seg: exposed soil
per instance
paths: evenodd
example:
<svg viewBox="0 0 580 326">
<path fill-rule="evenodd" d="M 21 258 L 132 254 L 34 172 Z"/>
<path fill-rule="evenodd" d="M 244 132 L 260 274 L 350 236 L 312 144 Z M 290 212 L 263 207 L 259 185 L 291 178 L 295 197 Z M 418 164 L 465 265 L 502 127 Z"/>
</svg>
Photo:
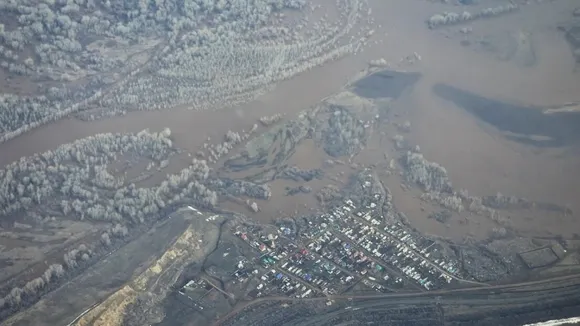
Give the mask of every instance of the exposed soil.
<svg viewBox="0 0 580 326">
<path fill-rule="evenodd" d="M 81 312 L 95 302 L 99 302 L 115 291 L 146 265 L 147 261 L 156 259 L 187 226 L 187 214 L 185 212 L 183 216 L 178 214 L 173 218 L 166 221 L 110 255 L 77 278 L 71 280 L 57 290 L 52 292 L 31 308 L 5 321 L 6 325 L 65 325 L 70 322 L 71 314 Z"/>
</svg>

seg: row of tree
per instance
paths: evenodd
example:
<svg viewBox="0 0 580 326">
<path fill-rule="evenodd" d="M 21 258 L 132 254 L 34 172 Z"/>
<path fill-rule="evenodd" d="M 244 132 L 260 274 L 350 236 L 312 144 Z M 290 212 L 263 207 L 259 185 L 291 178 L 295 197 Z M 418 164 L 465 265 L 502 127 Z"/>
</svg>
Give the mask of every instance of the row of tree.
<svg viewBox="0 0 580 326">
<path fill-rule="evenodd" d="M 489 217 L 503 226 L 509 226 L 509 221 L 502 216 L 498 210 L 507 209 L 539 209 L 549 212 L 567 215 L 572 214 L 572 210 L 564 206 L 553 204 L 535 202 L 526 199 L 513 196 L 505 196 L 500 193 L 492 196 L 476 197 L 478 196 L 470 196 L 467 190 L 463 189 L 455 192 L 447 175 L 445 168 L 436 163 L 427 161 L 418 149 L 413 152 L 409 151 L 402 157 L 401 161 L 404 168 L 404 176 L 407 181 L 418 185 L 426 192 L 421 195 L 421 199 L 438 203 L 445 208 L 457 212 L 467 211 Z"/>
<path fill-rule="evenodd" d="M 474 14 L 466 11 L 462 12 L 463 13 L 445 12 L 440 14 L 436 14 L 432 16 L 427 20 L 427 24 L 431 29 L 445 25 L 449 25 L 468 22 L 478 19 L 483 18 L 487 18 L 495 16 L 512 12 L 518 10 L 519 8 L 516 4 L 511 3 L 508 4 L 490 8 L 486 8 Z"/>
<path fill-rule="evenodd" d="M 82 244 L 64 254 L 62 264 L 58 263 L 51 264 L 40 276 L 29 281 L 22 286 L 16 286 L 9 290 L 5 296 L 0 298 L 0 318 L 6 317 L 24 307 L 29 306 L 35 302 L 43 295 L 55 287 L 69 276 L 73 276 L 84 268 L 88 267 L 93 256 L 98 256 L 96 252 L 100 250 L 99 243 L 90 246 Z M 122 240 L 129 235 L 127 226 L 116 224 L 102 234 L 100 246 L 104 249 L 108 248 L 117 240 Z"/>
<path fill-rule="evenodd" d="M 12 309 L 20 307 L 24 299 L 28 298 L 31 299 L 36 297 L 39 291 L 40 291 L 52 282 L 62 277 L 65 273 L 64 267 L 60 264 L 51 264 L 41 276 L 30 281 L 23 286 L 25 287 L 14 287 L 7 295 L 0 299 L 0 311 L 7 308 Z"/>
<path fill-rule="evenodd" d="M 18 160 L 0 171 L 0 219 L 12 215 L 25 216 L 38 215 L 35 221 L 48 221 L 73 218 L 112 222 L 113 226 L 99 237 L 100 243 L 105 247 L 109 247 L 117 240 L 128 236 L 132 228 L 143 223 L 150 223 L 164 216 L 176 207 L 190 205 L 211 209 L 218 205 L 219 195 L 231 195 L 267 199 L 272 195 L 268 186 L 239 180 L 221 179 L 211 175 L 211 170 L 205 160 L 194 158 L 190 165 L 176 174 L 170 175 L 159 184 L 152 187 L 139 187 L 110 172 L 108 168 L 113 162 L 128 158 L 132 161 L 149 160 L 159 165 L 169 159 L 176 151 L 171 140 L 171 129 L 165 129 L 159 133 L 146 130 L 136 133 L 100 134 L 63 145 L 54 150 Z M 28 284 L 15 287 L 3 300 L 2 308 L 11 313 L 36 300 L 51 288 L 46 279 L 33 279 Z M 48 279 L 54 279 L 85 266 L 98 257 L 95 246 L 82 245 L 64 254 L 60 269 L 49 269 L 61 271 Z M 229 131 L 225 137 L 225 147 L 230 148 L 247 137 L 247 133 L 240 134 Z M 6 314 L 0 309 L 0 318 Z"/>
<path fill-rule="evenodd" d="M 112 112 L 121 113 L 135 109 L 165 109 L 181 104 L 189 104 L 197 108 L 242 102 L 253 98 L 258 91 L 276 81 L 282 80 L 360 48 L 367 38 L 340 42 L 362 17 L 363 0 L 347 0 L 340 2 L 339 20 L 334 23 L 323 21 L 314 23 L 313 33 L 302 33 L 303 25 L 294 25 L 291 29 L 278 26 L 284 24 L 284 17 L 278 13 L 284 9 L 302 9 L 306 3 L 301 0 L 238 0 L 234 1 L 192 0 L 179 4 L 173 1 L 158 2 L 154 5 L 145 1 L 103 0 L 45 1 L 40 4 L 32 0 L 5 1 L 0 4 L 0 12 L 10 13 L 4 17 L 14 17 L 18 28 L 8 30 L 0 29 L 0 64 L 16 73 L 27 74 L 33 72 L 40 79 L 48 78 L 66 83 L 83 78 L 87 82 L 71 84 L 70 98 L 63 100 L 53 99 L 50 104 L 27 109 L 15 103 L 4 111 L 7 117 L 0 116 L 0 140 L 10 139 L 27 130 L 77 111 L 80 107 L 70 108 L 72 98 L 78 99 L 81 108 L 93 100 L 101 100 L 98 105 Z M 114 85 L 117 89 L 108 96 L 101 98 L 102 72 L 138 73 L 141 64 L 109 53 L 120 49 L 128 53 L 147 51 L 152 55 L 149 70 L 152 74 Z M 160 52 L 153 46 L 168 36 L 169 44 Z M 89 45 L 85 39 L 103 39 L 102 43 Z M 2 52 L 6 63 L 2 65 Z"/>
<path fill-rule="evenodd" d="M 504 221 L 492 205 L 488 205 L 489 201 L 483 198 L 469 195 L 467 190 L 463 189 L 455 191 L 448 177 L 446 169 L 437 163 L 426 160 L 417 148 L 415 152 L 407 151 L 402 157 L 401 162 L 404 169 L 404 176 L 407 181 L 419 185 L 425 192 L 420 196 L 423 200 L 435 202 L 448 209 L 457 212 L 461 212 L 465 210 L 470 212 L 487 216 L 498 222 Z"/>
<path fill-rule="evenodd" d="M 89 103 L 101 96 L 101 92 L 99 88 L 81 86 L 77 87 L 60 86 L 62 87 L 49 87 L 45 95 L 35 96 L 20 96 L 12 94 L 4 94 L 0 96 L 0 143 L 16 137 L 23 133 L 76 112 L 81 108 L 84 108 Z"/>
<path fill-rule="evenodd" d="M 74 143 L 61 146 L 55 150 L 36 155 L 30 159 L 23 158 L 0 171 L 0 216 L 12 214 L 42 204 L 52 205 L 56 198 L 62 198 L 58 202 L 63 215 L 75 215 L 82 219 L 86 217 L 97 220 L 120 220 L 123 216 L 133 218 L 146 212 L 155 212 L 163 206 L 162 192 L 169 193 L 169 187 L 160 187 L 156 189 L 138 189 L 133 185 L 124 185 L 124 178 L 111 175 L 107 170 L 107 165 L 116 159 L 118 155 L 130 154 L 153 160 L 160 161 L 171 155 L 174 151 L 170 137 L 170 129 L 159 133 L 150 133 L 146 131 L 135 134 L 101 134 L 79 140 Z"/>
<path fill-rule="evenodd" d="M 85 245 L 81 244 L 78 248 L 70 250 L 63 256 L 64 266 L 60 264 L 52 264 L 46 269 L 42 275 L 28 282 L 22 287 L 14 287 L 4 298 L 0 298 L 0 311 L 7 308 L 13 310 L 19 308 L 25 301 L 29 302 L 34 301 L 43 290 L 52 283 L 57 281 L 65 275 L 67 271 L 73 270 L 79 266 L 79 260 L 88 261 L 93 252 Z"/>
<path fill-rule="evenodd" d="M 277 81 L 288 78 L 322 63 L 353 51 L 360 45 L 361 40 L 354 40 L 346 44 L 340 44 L 340 40 L 351 30 L 360 17 L 361 0 L 346 0 L 338 27 L 326 22 L 313 29 L 315 35 L 307 38 L 301 36 L 300 26 L 296 26 L 292 29 L 271 27 L 270 25 L 278 8 L 301 8 L 290 1 L 267 1 L 267 5 L 260 4 L 261 1 L 254 1 L 243 9 L 242 20 L 220 22 L 214 26 L 205 25 L 185 34 L 171 51 L 154 62 L 155 74 L 132 80 L 126 87 L 120 88 L 105 100 L 105 106 L 122 109 L 145 109 L 164 108 L 182 104 L 190 104 L 196 109 L 218 104 L 246 101 L 254 96 L 255 92 Z M 267 40 L 260 36 L 265 28 L 269 31 Z M 151 90 L 143 95 L 143 89 Z M 282 25 L 283 21 L 279 19 L 278 24 Z"/>
</svg>

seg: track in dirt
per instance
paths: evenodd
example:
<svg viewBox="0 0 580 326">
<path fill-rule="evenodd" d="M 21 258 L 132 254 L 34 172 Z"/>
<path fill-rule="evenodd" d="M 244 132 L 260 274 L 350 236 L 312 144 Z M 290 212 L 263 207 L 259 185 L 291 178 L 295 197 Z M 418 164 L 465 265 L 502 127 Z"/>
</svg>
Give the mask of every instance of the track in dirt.
<svg viewBox="0 0 580 326">
<path fill-rule="evenodd" d="M 336 300 L 382 300 L 374 305 L 425 304 L 431 303 L 435 300 L 441 303 L 453 304 L 494 305 L 499 306 L 515 304 L 515 300 L 519 298 L 526 303 L 533 302 L 544 296 L 557 297 L 564 295 L 580 295 L 580 275 L 568 275 L 542 280 L 504 285 L 496 285 L 483 288 L 479 287 L 450 290 L 415 293 L 358 295 L 341 295 L 302 299 L 298 298 L 276 297 L 260 298 L 246 303 L 240 306 L 213 324 L 215 326 L 221 325 L 238 314 L 243 312 L 243 310 L 260 303 L 276 301 L 285 302 L 306 302 Z M 489 299 L 495 296 L 501 297 L 509 294 L 505 299 Z"/>
</svg>

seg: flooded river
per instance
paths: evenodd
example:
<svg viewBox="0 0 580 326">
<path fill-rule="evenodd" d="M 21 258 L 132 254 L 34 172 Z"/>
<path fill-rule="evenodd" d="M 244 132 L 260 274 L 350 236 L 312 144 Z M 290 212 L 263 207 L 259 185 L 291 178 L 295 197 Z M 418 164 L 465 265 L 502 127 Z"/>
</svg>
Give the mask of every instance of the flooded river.
<svg viewBox="0 0 580 326">
<path fill-rule="evenodd" d="M 480 119 L 505 132 L 540 135 L 554 140 L 560 145 L 567 145 L 580 134 L 575 121 L 559 115 L 546 119 L 533 110 L 523 113 L 526 107 L 545 107 L 580 100 L 580 74 L 574 72 L 574 60 L 567 43 L 555 27 L 557 23 L 567 18 L 577 2 L 569 0 L 546 4 L 534 4 L 524 7 L 519 13 L 496 19 L 473 22 L 473 29 L 494 33 L 516 29 L 529 31 L 535 38 L 537 63 L 532 67 L 522 67 L 461 45 L 460 39 L 455 37 L 459 28 L 429 30 L 423 21 L 428 17 L 445 9 L 440 4 L 423 1 L 395 0 L 369 0 L 376 18 L 375 33 L 366 49 L 360 53 L 311 70 L 277 85 L 275 89 L 252 102 L 237 107 L 211 111 L 199 111 L 182 108 L 161 112 L 135 112 L 122 117 L 91 122 L 66 119 L 39 128 L 0 145 L 0 164 L 5 165 L 21 157 L 55 148 L 59 145 L 98 133 L 134 131 L 145 129 L 158 130 L 170 127 L 177 146 L 195 153 L 209 137 L 220 140 L 227 130 L 249 129 L 259 117 L 280 113 L 292 117 L 302 110 L 315 104 L 323 98 L 339 91 L 346 82 L 365 67 L 369 60 L 383 58 L 390 63 L 390 69 L 415 73 L 407 82 L 415 85 L 400 103 L 401 114 L 413 124 L 409 141 L 420 146 L 426 157 L 447 167 L 454 186 L 467 189 L 475 195 L 489 195 L 497 192 L 570 206 L 576 212 L 580 212 L 580 204 L 577 200 L 580 187 L 580 157 L 575 151 L 567 149 L 547 149 L 539 151 L 533 146 L 511 141 L 481 126 Z M 573 218 L 556 225 L 550 221 L 536 221 L 536 227 L 548 227 L 553 231 L 580 232 L 580 223 Z M 516 106 L 503 106 L 500 116 L 484 114 L 486 106 L 498 107 L 499 103 L 511 103 Z M 382 78 L 381 86 L 389 89 L 390 95 L 399 96 L 403 88 L 389 87 L 389 78 Z M 421 59 L 412 64 L 401 59 L 418 53 Z M 474 105 L 474 98 L 492 99 Z"/>
</svg>

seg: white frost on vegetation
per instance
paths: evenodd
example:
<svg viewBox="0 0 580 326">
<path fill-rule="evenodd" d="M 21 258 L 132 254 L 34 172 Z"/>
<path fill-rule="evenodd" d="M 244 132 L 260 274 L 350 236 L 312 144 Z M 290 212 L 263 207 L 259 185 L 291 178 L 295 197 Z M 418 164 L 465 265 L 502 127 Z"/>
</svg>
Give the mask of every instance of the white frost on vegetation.
<svg viewBox="0 0 580 326">
<path fill-rule="evenodd" d="M 403 163 L 406 168 L 405 171 L 405 177 L 407 181 L 415 183 L 422 187 L 426 192 L 443 192 L 448 193 L 452 191 L 451 183 L 448 178 L 446 169 L 437 163 L 427 161 L 422 154 L 408 151 L 403 158 Z"/>
<path fill-rule="evenodd" d="M 0 10 L 11 22 L 0 20 L 0 66 L 13 76 L 22 75 L 34 81 L 51 81 L 50 87 L 41 86 L 38 94 L 5 94 L 0 100 L 0 143 L 41 125 L 89 108 L 96 109 L 80 116 L 87 120 L 139 110 L 164 109 L 184 104 L 195 109 L 226 106 L 252 99 L 275 83 L 347 54 L 360 50 L 370 36 L 368 24 L 372 22 L 365 0 L 336 0 L 337 16 L 330 17 L 321 9 L 302 0 L 171 0 L 157 1 L 151 6 L 148 1 L 105 0 L 62 0 L 56 1 L 6 0 L 0 2 Z"/>
<path fill-rule="evenodd" d="M 431 16 L 427 21 L 427 25 L 432 29 L 440 26 L 456 24 L 463 23 L 483 18 L 487 18 L 495 16 L 512 12 L 517 10 L 520 8 L 514 4 L 508 4 L 506 5 L 484 9 L 474 14 L 466 11 L 459 13 L 449 12 L 445 12 Z"/>
</svg>

